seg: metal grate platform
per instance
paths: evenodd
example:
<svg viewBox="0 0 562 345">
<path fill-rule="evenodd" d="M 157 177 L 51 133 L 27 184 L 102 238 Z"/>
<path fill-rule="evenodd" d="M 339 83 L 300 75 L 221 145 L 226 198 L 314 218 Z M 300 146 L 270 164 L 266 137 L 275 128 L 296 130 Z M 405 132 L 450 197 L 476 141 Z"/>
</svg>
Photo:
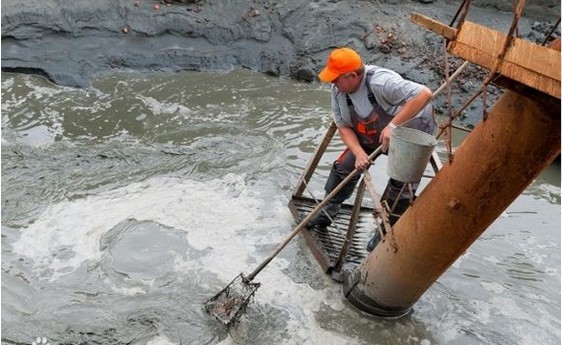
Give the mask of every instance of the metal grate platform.
<svg viewBox="0 0 562 345">
<path fill-rule="evenodd" d="M 343 204 L 341 210 L 335 218 L 334 224 L 330 225 L 325 233 L 320 233 L 303 228 L 302 233 L 311 251 L 326 273 L 330 273 L 335 266 L 343 246 L 349 226 L 352 210 L 352 205 Z M 344 262 L 345 266 L 356 266 L 370 253 L 365 250 L 367 243 L 374 233 L 375 229 L 375 218 L 373 214 L 373 209 L 368 207 L 361 207 L 352 242 Z M 289 203 L 289 207 L 296 222 L 300 222 L 317 206 L 317 202 L 309 197 L 293 197 Z"/>
</svg>

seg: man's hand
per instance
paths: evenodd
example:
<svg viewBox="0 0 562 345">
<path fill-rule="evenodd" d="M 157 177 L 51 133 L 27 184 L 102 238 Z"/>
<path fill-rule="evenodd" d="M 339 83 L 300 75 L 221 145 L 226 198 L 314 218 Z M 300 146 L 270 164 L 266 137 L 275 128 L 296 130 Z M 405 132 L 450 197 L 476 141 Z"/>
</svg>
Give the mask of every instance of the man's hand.
<svg viewBox="0 0 562 345">
<path fill-rule="evenodd" d="M 388 150 L 392 129 L 390 126 L 386 126 L 381 133 L 379 140 L 379 141 L 381 144 L 382 152 L 387 152 Z"/>
<path fill-rule="evenodd" d="M 355 162 L 355 168 L 360 169 L 365 169 L 370 167 L 371 163 L 366 152 L 363 149 L 360 144 L 356 134 L 350 127 L 338 127 L 338 130 L 343 141 L 346 145 L 349 150 L 353 153 L 356 159 Z"/>
<path fill-rule="evenodd" d="M 362 150 L 361 149 L 362 152 L 361 153 L 356 155 L 355 168 L 360 169 L 366 169 L 370 167 L 371 163 L 369 160 L 369 156 Z"/>
</svg>

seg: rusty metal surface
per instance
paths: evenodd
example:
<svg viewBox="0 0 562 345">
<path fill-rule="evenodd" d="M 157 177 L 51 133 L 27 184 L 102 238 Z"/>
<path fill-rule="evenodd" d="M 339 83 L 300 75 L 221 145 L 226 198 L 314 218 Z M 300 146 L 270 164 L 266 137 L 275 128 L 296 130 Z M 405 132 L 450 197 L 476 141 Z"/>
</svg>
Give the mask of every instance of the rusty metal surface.
<svg viewBox="0 0 562 345">
<path fill-rule="evenodd" d="M 330 273 L 333 269 L 343 247 L 352 213 L 352 206 L 344 203 L 341 210 L 335 218 L 335 224 L 329 226 L 326 233 L 319 233 L 303 228 L 302 233 L 311 251 L 325 272 Z M 375 226 L 375 219 L 373 215 L 373 209 L 368 207 L 361 207 L 355 231 L 345 261 L 346 266 L 353 267 L 357 265 L 367 257 L 368 253 L 365 249 L 368 241 L 374 232 Z M 290 209 L 296 222 L 300 222 L 316 205 L 316 202 L 312 199 L 304 197 L 293 197 L 289 204 Z"/>
<path fill-rule="evenodd" d="M 487 119 L 478 125 L 455 152 L 453 161 L 446 164 L 427 186 L 386 237 L 372 252 L 358 270 L 362 274 L 356 285 L 349 289 L 359 308 L 364 300 L 374 301 L 377 307 L 397 311 L 408 310 L 421 296 L 521 193 L 560 152 L 560 107 L 550 107 L 532 101 L 513 92 L 507 92 L 492 109 Z M 392 241 L 397 246 L 396 252 L 391 245 Z"/>
</svg>

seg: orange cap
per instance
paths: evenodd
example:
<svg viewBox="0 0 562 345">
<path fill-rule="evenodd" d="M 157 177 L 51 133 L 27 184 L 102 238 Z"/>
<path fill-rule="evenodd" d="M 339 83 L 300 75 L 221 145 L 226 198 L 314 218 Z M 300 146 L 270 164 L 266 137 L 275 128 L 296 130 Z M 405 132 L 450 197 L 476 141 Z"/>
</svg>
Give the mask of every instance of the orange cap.
<svg viewBox="0 0 562 345">
<path fill-rule="evenodd" d="M 342 74 L 355 71 L 363 65 L 361 58 L 358 53 L 353 50 L 349 48 L 339 48 L 333 50 L 330 55 L 326 66 L 321 72 L 318 76 L 321 81 L 326 82 L 332 82 Z"/>
</svg>

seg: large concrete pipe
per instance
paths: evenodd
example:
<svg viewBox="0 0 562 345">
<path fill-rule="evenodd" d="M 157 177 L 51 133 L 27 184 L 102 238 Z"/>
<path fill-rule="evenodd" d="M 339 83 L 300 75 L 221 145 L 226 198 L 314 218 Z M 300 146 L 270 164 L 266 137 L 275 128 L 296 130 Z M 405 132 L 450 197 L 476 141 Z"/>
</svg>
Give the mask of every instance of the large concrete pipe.
<svg viewBox="0 0 562 345">
<path fill-rule="evenodd" d="M 399 317 L 409 312 L 414 304 L 423 294 L 517 197 L 560 153 L 560 105 L 540 104 L 508 90 L 492 108 L 486 120 L 482 121 L 457 149 L 452 162 L 446 163 L 393 228 L 362 264 L 344 279 L 344 292 L 348 300 L 359 309 L 372 314 L 385 317 Z"/>
</svg>

